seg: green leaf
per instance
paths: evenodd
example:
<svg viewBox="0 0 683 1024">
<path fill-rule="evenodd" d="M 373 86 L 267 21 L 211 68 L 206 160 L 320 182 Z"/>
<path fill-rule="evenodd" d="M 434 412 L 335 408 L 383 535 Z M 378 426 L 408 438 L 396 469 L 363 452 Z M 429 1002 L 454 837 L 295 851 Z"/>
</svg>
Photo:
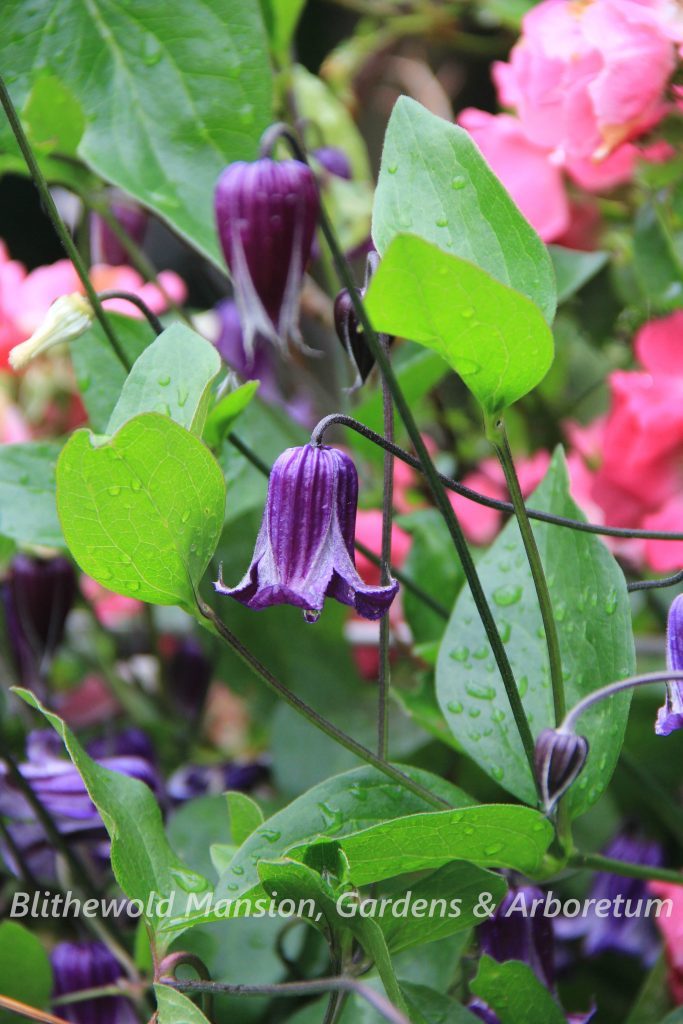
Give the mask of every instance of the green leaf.
<svg viewBox="0 0 683 1024">
<path fill-rule="evenodd" d="M 431 1024 L 476 1024 L 479 1019 L 465 1007 L 446 995 L 423 986 L 401 981 L 401 987 L 411 1015 L 420 1014 L 420 1019 Z"/>
<path fill-rule="evenodd" d="M 410 232 L 483 269 L 503 284 L 524 294 L 539 307 L 548 323 L 552 322 L 556 304 L 554 272 L 547 250 L 491 170 L 467 132 L 431 113 L 414 100 L 401 96 L 394 106 L 386 133 L 373 217 L 373 237 L 380 254 L 385 255 L 395 235 Z"/>
<path fill-rule="evenodd" d="M 570 249 L 555 245 L 550 245 L 549 250 L 557 281 L 557 300 L 559 305 L 575 294 L 607 264 L 610 254 L 604 251 L 584 252 Z"/>
<path fill-rule="evenodd" d="M 272 119 L 272 79 L 265 35 L 258 4 L 234 0 L 205 0 L 191 5 L 175 0 L 161 6 L 153 0 L 139 0 L 133 5 L 116 4 L 108 0 L 56 0 L 47 13 L 42 0 L 9 0 L 1 6 L 0 21 L 4 68 L 15 103 L 21 108 L 48 60 L 50 71 L 81 106 L 87 122 L 77 153 L 90 168 L 149 207 L 206 256 L 220 262 L 212 212 L 213 189 L 219 172 L 230 161 L 256 158 L 258 139 Z"/>
<path fill-rule="evenodd" d="M 65 156 L 75 157 L 85 126 L 85 117 L 81 105 L 65 84 L 52 74 L 42 74 L 35 80 L 21 115 L 32 147 L 42 153 L 48 153 L 56 151 Z"/>
<path fill-rule="evenodd" d="M 62 442 L 41 441 L 21 444 L 9 444 L 0 446 L 0 535 L 22 544 L 52 547 L 64 547 L 64 541 L 57 514 L 55 473 Z"/>
<path fill-rule="evenodd" d="M 295 31 L 306 0 L 261 0 L 273 54 L 282 65 L 286 67 L 289 63 L 289 53 Z"/>
<path fill-rule="evenodd" d="M 238 791 L 231 791 L 226 794 L 230 819 L 231 832 L 234 845 L 241 846 L 265 820 L 262 810 L 254 800 L 246 794 Z"/>
<path fill-rule="evenodd" d="M 628 593 L 622 571 L 604 544 L 594 535 L 534 521 L 533 528 L 547 579 L 558 629 L 568 708 L 586 695 L 611 681 L 634 674 L 635 658 Z M 468 589 L 464 589 L 458 598 L 441 646 L 436 673 L 437 697 L 452 732 L 471 758 L 502 786 L 522 800 L 535 804 L 536 792 L 498 670 Z M 512 519 L 476 565 L 512 667 L 534 734 L 554 724 L 553 700 L 550 685 L 547 651 L 536 594 L 516 521 Z M 630 692 L 602 701 L 580 718 L 579 729 L 589 739 L 590 751 L 586 767 L 566 798 L 575 816 L 593 804 L 609 783 L 621 747 L 630 701 Z M 562 452 L 557 450 L 545 479 L 528 501 L 531 507 L 578 519 L 584 516 L 570 497 L 567 471 Z"/>
<path fill-rule="evenodd" d="M 231 429 L 236 420 L 254 398 L 259 387 L 260 381 L 248 381 L 223 396 L 211 410 L 208 416 L 204 430 L 204 440 L 208 446 L 214 449 L 218 449 Z"/>
<path fill-rule="evenodd" d="M 481 805 L 437 812 L 418 813 L 383 822 L 342 838 L 332 836 L 348 862 L 348 877 L 353 884 L 359 886 L 410 872 L 437 868 L 456 860 L 466 860 L 481 866 L 504 867 L 532 875 L 540 870 L 544 855 L 553 837 L 553 827 L 540 813 L 530 808 L 511 805 Z"/>
<path fill-rule="evenodd" d="M 89 418 L 90 425 L 96 433 L 104 433 L 127 377 L 127 371 L 114 352 L 99 323 L 94 322 L 88 331 L 69 344 L 69 348 L 78 386 Z M 154 335 L 147 321 L 108 312 L 108 318 L 119 342 L 131 365 L 154 340 Z"/>
<path fill-rule="evenodd" d="M 136 415 L 147 412 L 161 412 L 192 433 L 201 436 L 211 395 L 211 386 L 221 369 L 221 359 L 214 345 L 183 324 L 176 323 L 167 329 L 139 356 L 126 380 L 105 432 L 111 435 Z"/>
<path fill-rule="evenodd" d="M 191 1000 L 182 993 L 166 985 L 157 983 L 153 986 L 157 1002 L 158 1024 L 209 1024 L 207 1018 Z"/>
<path fill-rule="evenodd" d="M 427 806 L 422 799 L 373 768 L 363 767 L 338 775 L 319 784 L 268 819 L 250 835 L 237 852 L 228 870 L 221 878 L 216 889 L 216 898 L 238 898 L 260 883 L 256 866 L 260 860 L 272 860 L 296 846 L 299 851 L 323 838 L 336 840 L 367 825 L 382 822 L 388 817 L 424 810 Z M 455 805 L 464 805 L 472 801 L 462 791 L 430 773 L 413 768 L 403 768 L 410 776 Z"/>
<path fill-rule="evenodd" d="M 37 1009 L 46 1009 L 49 1003 L 52 987 L 52 973 L 48 956 L 37 936 L 33 935 L 25 928 L 14 921 L 6 920 L 0 926 L 0 994 L 26 1004 Z M 17 1013 L 0 1009 L 0 1024 L 15 1024 L 18 1019 Z"/>
<path fill-rule="evenodd" d="M 637 280 L 641 288 L 643 301 L 647 304 L 649 314 L 653 305 L 662 312 L 683 306 L 683 265 L 676 250 L 673 238 L 659 206 L 654 203 L 642 206 L 635 219 L 634 232 L 634 267 Z"/>
<path fill-rule="evenodd" d="M 405 905 L 407 913 L 396 916 L 391 912 L 378 916 L 377 920 L 392 954 L 408 948 L 437 941 L 481 923 L 482 916 L 474 913 L 483 893 L 491 894 L 490 909 L 498 904 L 508 890 L 504 877 L 463 861 L 454 861 L 406 888 L 382 891 L 380 899 L 388 894 L 395 902 L 405 894 L 410 894 Z M 451 900 L 460 900 L 459 904 L 449 905 Z M 427 901 L 424 906 L 418 901 Z"/>
<path fill-rule="evenodd" d="M 99 765 L 87 755 L 67 725 L 56 715 L 45 708 L 30 691 L 14 687 L 15 692 L 30 706 L 41 712 L 62 739 L 69 755 L 82 777 L 89 795 L 99 812 L 111 840 L 111 864 L 116 880 L 129 898 L 143 901 L 144 917 L 160 938 L 159 948 L 163 947 L 170 918 L 159 912 L 157 898 L 148 902 L 150 892 L 165 898 L 178 890 L 197 893 L 209 888 L 207 880 L 184 865 L 172 850 L 166 838 L 160 809 L 152 792 L 143 782 Z"/>
<path fill-rule="evenodd" d="M 195 605 L 195 590 L 216 547 L 221 532 L 226 489 L 219 466 L 203 443 L 169 419 L 156 413 L 147 413 L 130 420 L 107 442 L 95 448 L 93 435 L 87 430 L 76 431 L 62 451 L 57 469 L 59 515 L 67 544 L 82 570 L 113 591 L 157 604 L 179 604 L 191 613 Z"/>
<path fill-rule="evenodd" d="M 553 360 L 552 335 L 537 306 L 523 295 L 502 284 L 482 269 L 442 250 L 414 235 L 397 235 L 391 242 L 368 290 L 366 304 L 375 328 L 380 331 L 409 338 L 438 352 L 461 377 L 486 412 L 492 416 L 527 393 L 543 379 Z"/>
<path fill-rule="evenodd" d="M 566 1024 L 566 1015 L 549 992 L 536 977 L 531 968 L 521 961 L 511 960 L 501 964 L 486 955 L 481 960 L 477 976 L 470 984 L 471 990 L 494 1010 L 502 1024 L 557 1024 Z"/>
</svg>

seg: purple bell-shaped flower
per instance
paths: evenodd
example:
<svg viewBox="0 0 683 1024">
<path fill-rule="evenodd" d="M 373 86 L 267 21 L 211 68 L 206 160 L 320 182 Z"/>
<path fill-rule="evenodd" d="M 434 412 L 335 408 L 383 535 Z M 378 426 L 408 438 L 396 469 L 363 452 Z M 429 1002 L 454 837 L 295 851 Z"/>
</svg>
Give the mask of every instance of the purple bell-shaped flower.
<svg viewBox="0 0 683 1024">
<path fill-rule="evenodd" d="M 103 217 L 98 214 L 92 214 L 90 222 L 90 238 L 91 254 L 93 263 L 103 263 L 112 266 L 124 265 L 130 263 L 130 254 L 118 236 Z M 147 211 L 124 193 L 117 190 L 111 190 L 110 211 L 113 218 L 136 245 L 141 247 L 146 233 L 149 217 Z"/>
<path fill-rule="evenodd" d="M 66 619 L 76 597 L 76 578 L 72 564 L 65 558 L 42 559 L 19 553 L 12 562 L 8 576 L 2 588 L 6 627 L 10 651 L 22 685 L 41 691 L 43 687 L 42 679 L 46 668 L 63 638 Z"/>
<path fill-rule="evenodd" d="M 53 989 L 53 998 L 76 995 L 87 990 L 115 984 L 125 975 L 117 960 L 105 945 L 99 942 L 61 942 L 56 945 L 50 956 L 54 980 Z M 60 1018 L 75 1024 L 136 1024 L 138 1018 L 131 1002 L 123 996 L 113 996 L 61 1003 L 54 1007 Z"/>
<path fill-rule="evenodd" d="M 358 478 L 354 464 L 346 454 L 333 448 L 310 445 L 288 449 L 276 460 L 270 475 L 266 506 L 251 565 L 243 580 L 236 587 L 226 587 L 221 576 L 214 586 L 218 592 L 234 598 L 250 608 L 260 610 L 277 604 L 289 604 L 303 609 L 306 621 L 315 622 L 319 617 L 327 596 L 355 609 L 361 616 L 372 620 L 381 618 L 388 610 L 398 590 L 398 583 L 392 580 L 387 586 L 372 586 L 363 582 L 355 567 L 354 546 L 358 491 Z"/>
<path fill-rule="evenodd" d="M 296 160 L 276 161 L 265 158 L 251 163 L 237 162 L 229 165 L 219 177 L 215 192 L 215 212 L 219 238 L 233 281 L 236 300 L 243 328 L 247 352 L 252 353 L 255 338 L 260 334 L 283 346 L 289 338 L 303 346 L 298 324 L 299 297 L 305 269 L 311 253 L 319 210 L 319 197 L 314 174 L 307 165 Z"/>
<path fill-rule="evenodd" d="M 683 682 L 677 681 L 667 683 L 665 704 L 659 709 L 655 726 L 655 730 L 658 735 L 666 736 L 673 732 L 683 728 Z M 667 667 L 674 671 L 683 671 L 683 594 L 679 594 L 672 603 L 669 611 L 667 629 Z"/>
</svg>

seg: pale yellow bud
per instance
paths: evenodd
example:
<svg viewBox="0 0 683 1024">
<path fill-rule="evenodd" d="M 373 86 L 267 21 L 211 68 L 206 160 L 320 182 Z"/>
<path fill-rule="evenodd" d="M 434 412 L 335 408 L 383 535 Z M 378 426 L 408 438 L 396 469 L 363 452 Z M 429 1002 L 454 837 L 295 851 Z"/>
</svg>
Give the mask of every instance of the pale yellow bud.
<svg viewBox="0 0 683 1024">
<path fill-rule="evenodd" d="M 83 333 L 93 322 L 94 314 L 90 303 L 78 292 L 58 298 L 50 307 L 42 323 L 29 339 L 12 348 L 9 354 L 9 363 L 15 371 L 21 369 L 31 360 L 55 345 L 73 340 Z"/>
</svg>

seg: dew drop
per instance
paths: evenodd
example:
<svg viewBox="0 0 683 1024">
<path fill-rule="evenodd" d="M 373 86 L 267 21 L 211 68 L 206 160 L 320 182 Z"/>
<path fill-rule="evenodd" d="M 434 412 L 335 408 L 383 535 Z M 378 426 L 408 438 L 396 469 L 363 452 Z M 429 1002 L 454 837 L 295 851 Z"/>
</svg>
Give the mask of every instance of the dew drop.
<svg viewBox="0 0 683 1024">
<path fill-rule="evenodd" d="M 467 694 L 475 699 L 482 700 L 490 700 L 494 699 L 496 695 L 496 691 L 494 687 L 470 682 L 465 687 Z"/>
<path fill-rule="evenodd" d="M 526 695 L 528 688 L 529 682 L 527 676 L 522 676 L 518 682 L 518 689 L 520 698 L 522 698 Z M 532 716 L 529 715 L 530 721 Z"/>
<path fill-rule="evenodd" d="M 270 828 L 263 828 L 258 831 L 257 836 L 264 838 L 268 842 L 272 844 L 280 840 L 281 836 L 281 832 Z"/>
<path fill-rule="evenodd" d="M 133 479 L 131 483 L 131 488 L 134 492 L 138 492 L 141 490 L 142 486 L 139 480 L 135 479 Z"/>
<path fill-rule="evenodd" d="M 448 225 L 448 219 L 445 217 L 439 217 L 436 221 L 436 226 L 441 227 L 447 227 Z"/>
<path fill-rule="evenodd" d="M 171 379 L 169 375 L 165 375 L 158 378 L 158 382 L 159 386 L 164 387 L 169 386 Z"/>
<path fill-rule="evenodd" d="M 458 175 L 454 176 L 451 182 L 451 187 L 455 190 L 461 190 L 466 186 L 467 182 L 465 176 Z"/>
<path fill-rule="evenodd" d="M 491 771 L 492 777 L 497 781 L 501 781 L 503 778 L 505 773 L 503 768 L 498 766 L 494 766 Z"/>
<path fill-rule="evenodd" d="M 200 892 L 206 890 L 209 886 L 207 880 L 202 876 L 194 872 L 184 869 L 171 869 L 171 876 L 181 889 L 187 892 Z"/>
<path fill-rule="evenodd" d="M 181 518 L 181 523 L 185 523 L 189 520 L 190 516 L 190 512 L 187 509 L 182 513 Z"/>
<path fill-rule="evenodd" d="M 121 487 L 118 485 L 113 485 L 108 488 L 108 493 L 112 496 L 118 496 L 121 492 Z"/>
<path fill-rule="evenodd" d="M 132 581 L 129 583 L 129 587 L 132 591 L 137 592 L 140 588 L 140 583 L 136 581 Z"/>
<path fill-rule="evenodd" d="M 493 843 L 483 849 L 486 856 L 493 856 L 497 854 L 502 851 L 504 847 L 502 843 Z"/>
<path fill-rule="evenodd" d="M 466 662 L 470 655 L 470 649 L 466 646 L 460 646 L 450 651 L 450 658 L 459 662 Z"/>
<path fill-rule="evenodd" d="M 244 870 L 245 870 L 243 866 L 239 864 L 235 864 L 232 868 L 233 874 L 240 876 L 244 874 Z"/>
<path fill-rule="evenodd" d="M 519 601 L 522 595 L 523 589 L 521 585 L 515 584 L 506 584 L 497 588 L 493 593 L 493 597 L 494 601 L 498 606 L 503 607 L 511 606 Z"/>
<path fill-rule="evenodd" d="M 617 596 L 616 592 L 613 587 L 609 592 L 605 601 L 605 606 L 604 604 L 605 611 L 608 615 L 612 615 L 615 611 L 617 606 Z"/>
<path fill-rule="evenodd" d="M 472 719 L 478 718 L 481 714 L 481 709 L 473 707 L 468 709 L 468 716 Z"/>
<path fill-rule="evenodd" d="M 391 164 L 387 166 L 387 172 L 392 175 L 396 173 L 399 167 L 395 164 Z"/>
<path fill-rule="evenodd" d="M 473 657 L 478 660 L 483 660 L 487 657 L 489 653 L 489 649 L 488 645 L 483 645 L 482 647 L 477 649 L 473 654 Z"/>
<path fill-rule="evenodd" d="M 447 710 L 453 714 L 461 714 L 463 710 L 463 706 L 462 703 L 456 701 L 452 701 L 447 703 Z"/>
<path fill-rule="evenodd" d="M 507 643 L 509 641 L 511 633 L 511 624 L 506 621 L 501 621 L 499 624 L 499 631 L 500 637 L 503 643 Z"/>
</svg>

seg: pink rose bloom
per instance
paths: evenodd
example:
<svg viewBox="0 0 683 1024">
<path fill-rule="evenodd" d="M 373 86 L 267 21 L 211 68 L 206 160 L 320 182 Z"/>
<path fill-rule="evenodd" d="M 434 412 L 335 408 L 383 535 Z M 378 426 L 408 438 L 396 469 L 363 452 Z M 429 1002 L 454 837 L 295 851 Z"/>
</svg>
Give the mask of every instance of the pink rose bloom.
<svg viewBox="0 0 683 1024">
<path fill-rule="evenodd" d="M 671 902 L 672 908 L 670 915 L 665 910 L 655 918 L 656 924 L 663 937 L 669 969 L 669 985 L 672 997 L 677 1005 L 683 1004 L 683 886 L 658 880 L 648 882 L 648 890 L 654 896 Z"/>
<path fill-rule="evenodd" d="M 469 132 L 493 171 L 500 179 L 521 211 L 544 241 L 553 241 L 569 228 L 570 212 L 561 169 L 549 160 L 549 150 L 529 140 L 518 120 L 506 114 L 494 115 L 472 108 L 462 110 L 458 118 L 459 124 Z"/>
<path fill-rule="evenodd" d="M 517 110 L 527 137 L 539 146 L 555 151 L 559 159 L 596 159 L 604 158 L 623 142 L 633 139 L 656 123 L 664 111 L 662 96 L 675 64 L 675 49 L 672 40 L 671 4 L 663 0 L 545 0 L 525 14 L 521 39 L 512 51 L 510 62 L 494 65 L 494 75 L 502 103 Z"/>
</svg>

